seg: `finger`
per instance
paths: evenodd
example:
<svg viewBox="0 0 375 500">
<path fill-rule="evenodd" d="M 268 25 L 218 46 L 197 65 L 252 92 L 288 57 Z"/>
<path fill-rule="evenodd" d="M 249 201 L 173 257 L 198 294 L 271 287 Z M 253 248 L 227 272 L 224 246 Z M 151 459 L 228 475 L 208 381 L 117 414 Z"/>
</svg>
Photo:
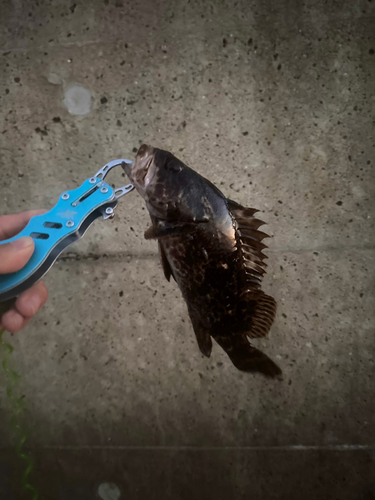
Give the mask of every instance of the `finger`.
<svg viewBox="0 0 375 500">
<path fill-rule="evenodd" d="M 48 291 L 44 282 L 40 281 L 33 286 L 29 289 L 24 292 L 18 297 L 16 301 L 15 306 L 16 311 L 20 314 L 25 318 L 30 318 L 36 314 L 40 308 L 44 305 L 47 300 L 48 296 Z"/>
<path fill-rule="evenodd" d="M 0 217 L 0 240 L 8 239 L 14 236 L 24 229 L 24 228 L 32 217 L 43 214 L 47 210 L 43 210 L 34 210 L 23 212 L 18 214 L 6 215 Z"/>
<path fill-rule="evenodd" d="M 18 312 L 14 309 L 12 309 L 3 315 L 1 322 L 4 329 L 12 333 L 16 333 L 27 325 L 30 320 L 29 318 L 25 318 Z"/>
<path fill-rule="evenodd" d="M 0 245 L 0 274 L 5 274 L 17 271 L 24 267 L 31 257 L 35 247 L 33 239 L 30 237 L 22 237 L 10 243 L 7 243 Z"/>
</svg>

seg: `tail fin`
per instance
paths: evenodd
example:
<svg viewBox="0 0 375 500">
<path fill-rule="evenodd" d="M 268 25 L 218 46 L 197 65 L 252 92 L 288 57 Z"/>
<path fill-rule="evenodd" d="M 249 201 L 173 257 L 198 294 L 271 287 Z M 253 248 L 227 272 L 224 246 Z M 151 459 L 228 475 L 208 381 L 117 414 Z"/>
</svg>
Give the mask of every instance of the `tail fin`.
<svg viewBox="0 0 375 500">
<path fill-rule="evenodd" d="M 218 336 L 213 336 L 218 343 L 225 351 L 231 360 L 235 367 L 242 371 L 251 372 L 259 372 L 268 377 L 275 378 L 282 378 L 282 371 L 269 357 L 251 345 L 245 336 L 227 336 L 222 335 Z"/>
</svg>

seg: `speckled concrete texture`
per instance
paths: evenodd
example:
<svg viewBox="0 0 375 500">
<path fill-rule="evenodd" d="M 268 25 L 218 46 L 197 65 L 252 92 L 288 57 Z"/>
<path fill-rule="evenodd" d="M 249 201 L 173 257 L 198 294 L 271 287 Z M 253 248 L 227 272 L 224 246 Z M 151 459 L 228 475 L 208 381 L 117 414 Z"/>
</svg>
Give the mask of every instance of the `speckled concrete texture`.
<svg viewBox="0 0 375 500">
<path fill-rule="evenodd" d="M 113 221 L 97 221 L 82 241 L 70 248 L 47 276 L 51 300 L 26 330 L 11 339 L 15 347 L 13 362 L 22 377 L 19 391 L 26 399 L 25 423 L 36 464 L 32 478 L 45 500 L 87 500 L 120 491 L 120 500 L 167 499 L 241 500 L 247 498 L 369 500 L 375 498 L 375 432 L 373 387 L 375 348 L 374 220 L 375 194 L 374 90 L 375 86 L 375 2 L 227 1 L 64 1 L 36 2 L 0 0 L 0 166 L 2 178 L 0 214 L 53 205 L 62 191 L 74 188 L 110 160 L 120 157 L 131 158 L 142 141 L 167 149 L 214 182 L 229 197 L 260 210 L 270 236 L 268 270 L 263 288 L 278 300 L 278 315 L 269 337 L 256 344 L 278 361 L 285 374 L 282 383 L 238 372 L 217 345 L 209 361 L 200 354 L 178 287 L 164 280 L 155 242 L 142 239 L 150 220 L 140 197 L 134 191 L 121 200 Z M 6 500 L 25 498 L 17 486 L 23 469 L 14 458 L 4 384 L 1 387 L 0 497 Z M 120 170 L 107 179 L 118 186 L 127 182 Z"/>
</svg>

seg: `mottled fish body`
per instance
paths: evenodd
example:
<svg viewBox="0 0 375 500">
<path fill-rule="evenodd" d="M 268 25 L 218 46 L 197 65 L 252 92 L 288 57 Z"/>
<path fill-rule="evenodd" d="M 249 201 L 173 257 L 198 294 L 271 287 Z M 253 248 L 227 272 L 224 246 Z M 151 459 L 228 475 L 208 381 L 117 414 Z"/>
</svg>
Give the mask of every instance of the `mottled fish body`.
<svg viewBox="0 0 375 500">
<path fill-rule="evenodd" d="M 281 376 L 281 370 L 270 358 L 250 344 L 248 338 L 258 338 L 266 336 L 275 318 L 276 301 L 261 290 L 261 282 L 265 267 L 263 249 L 267 247 L 261 242 L 267 235 L 258 229 L 264 223 L 253 216 L 258 210 L 244 207 L 225 197 L 212 183 L 184 164 L 170 153 L 143 144 L 139 149 L 134 165 L 124 165 L 125 171 L 145 201 L 153 224 L 145 233 L 146 239 L 157 239 L 162 265 L 167 279 L 173 276 L 179 287 L 186 302 L 200 350 L 208 358 L 212 349 L 212 337 L 224 349 L 235 366 L 242 371 L 258 372 L 271 377 Z"/>
</svg>

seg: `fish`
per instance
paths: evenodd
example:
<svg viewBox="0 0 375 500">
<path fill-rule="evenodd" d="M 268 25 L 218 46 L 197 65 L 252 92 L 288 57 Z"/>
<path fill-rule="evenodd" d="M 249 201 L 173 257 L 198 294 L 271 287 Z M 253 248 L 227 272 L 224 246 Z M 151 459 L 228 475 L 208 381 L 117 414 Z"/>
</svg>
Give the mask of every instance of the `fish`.
<svg viewBox="0 0 375 500">
<path fill-rule="evenodd" d="M 262 242 L 268 235 L 258 229 L 264 223 L 254 215 L 260 210 L 245 207 L 226 197 L 214 184 L 186 165 L 171 153 L 142 143 L 136 155 L 135 162 L 122 165 L 125 172 L 146 204 L 152 224 L 145 232 L 144 238 L 157 240 L 161 262 L 165 277 L 169 282 L 171 277 L 175 280 L 185 301 L 199 348 L 203 355 L 210 358 L 212 349 L 212 338 L 224 350 L 236 368 L 245 372 L 258 372 L 270 378 L 282 378 L 282 372 L 279 366 L 265 354 L 251 344 L 249 340 L 267 336 L 276 315 L 276 301 L 260 289 L 266 265 L 264 261 L 267 257 L 262 251 L 268 247 Z"/>
</svg>

